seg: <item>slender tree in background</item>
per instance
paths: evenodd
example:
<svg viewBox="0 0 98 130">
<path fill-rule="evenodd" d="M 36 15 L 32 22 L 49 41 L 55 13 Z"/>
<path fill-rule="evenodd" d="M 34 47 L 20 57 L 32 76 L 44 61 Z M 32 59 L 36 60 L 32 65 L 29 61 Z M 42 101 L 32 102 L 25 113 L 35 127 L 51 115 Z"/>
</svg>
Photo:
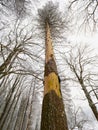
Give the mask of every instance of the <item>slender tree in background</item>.
<svg viewBox="0 0 98 130">
<path fill-rule="evenodd" d="M 31 8 L 33 8 L 34 13 L 34 7 L 39 0 L 24 0 L 0 0 L 0 15 L 2 19 L 0 19 L 0 78 L 0 130 L 39 130 L 40 124 L 39 126 L 40 120 L 40 112 L 43 87 L 43 78 L 44 66 L 43 68 L 44 62 L 44 44 L 39 44 L 39 42 L 36 38 L 36 32 L 32 20 L 27 19 L 31 17 L 24 14 L 25 11 L 31 12 L 30 9 L 28 11 L 26 7 L 30 7 L 30 6 L 28 5 L 32 3 Z M 62 96 L 60 90 L 60 79 L 58 75 L 58 72 L 61 72 L 61 77 L 63 73 L 60 68 L 63 68 L 65 65 L 61 67 L 61 59 L 58 65 L 59 69 L 57 73 L 57 68 L 56 66 L 52 44 L 52 40 L 60 40 L 63 29 L 65 31 L 66 27 L 65 24 L 68 25 L 64 20 L 63 22 L 62 16 L 60 12 L 58 12 L 58 6 L 53 4 L 54 3 L 49 2 L 44 8 L 43 10 L 39 10 L 39 20 L 41 31 L 42 31 L 40 35 L 43 35 L 43 31 L 44 32 L 46 47 L 45 45 L 46 55 L 45 74 L 45 78 L 44 82 L 45 86 L 44 98 L 43 105 L 41 129 L 44 130 L 68 130 L 67 126 L 67 122 L 71 130 L 76 128 L 83 129 L 83 123 L 81 122 L 86 122 L 84 116 L 81 121 L 82 114 L 78 116 L 78 111 L 74 112 L 72 117 L 72 112 L 68 111 L 66 112 L 70 116 L 72 120 L 66 120 L 66 117 L 62 100 Z M 63 100 L 64 100 L 69 92 L 63 88 L 67 85 L 65 80 L 62 85 Z M 93 89 L 89 91 L 89 94 L 96 92 L 96 88 L 93 87 Z M 56 51 L 59 49 L 58 44 L 56 44 Z M 72 105 L 68 98 L 71 96 L 68 96 L 67 101 Z M 59 54 L 62 55 L 62 50 L 60 50 Z M 62 44 L 60 42 L 59 46 L 62 47 L 63 41 Z M 29 23 L 27 26 L 24 20 Z M 68 103 L 65 108 L 68 110 Z M 89 82 L 92 86 L 92 81 L 91 83 L 89 79 Z M 72 127 L 70 127 L 71 121 L 72 123 Z M 65 74 L 63 75 L 67 75 L 67 70 Z M 22 17 L 26 15 L 28 17 Z M 56 59 L 60 59 L 57 56 Z M 11 15 L 13 11 L 13 16 Z M 91 75 L 88 76 L 91 78 Z M 31 13 L 32 19 L 33 17 Z M 94 94 L 98 97 L 98 95 Z M 32 28 L 33 25 L 33 30 Z"/>
<path fill-rule="evenodd" d="M 72 80 L 77 82 L 81 85 L 82 89 L 83 90 L 86 97 L 89 105 L 97 120 L 98 120 L 98 111 L 96 106 L 96 102 L 95 104 L 92 97 L 93 96 L 89 93 L 93 92 L 94 97 L 95 95 L 96 100 L 98 100 L 98 96 L 96 92 L 97 87 L 96 87 L 94 87 L 97 86 L 96 84 L 98 84 L 96 78 L 97 80 L 97 75 L 98 77 L 96 70 L 98 69 L 94 68 L 96 69 L 94 70 L 93 66 L 97 66 L 97 65 L 96 61 L 97 57 L 96 55 L 92 55 L 92 50 L 89 50 L 91 49 L 87 47 L 89 46 L 83 46 L 85 47 L 78 46 L 80 47 L 71 47 L 71 48 L 68 54 L 64 58 L 67 64 L 74 76 L 74 77 L 71 78 Z M 92 86 L 92 82 L 93 83 L 95 83 L 95 85 L 93 84 Z M 93 71 L 92 69 L 93 68 Z"/>
<path fill-rule="evenodd" d="M 58 75 L 56 63 L 55 61 L 53 48 L 52 43 L 52 39 L 54 35 L 56 38 L 56 34 L 60 33 L 60 29 L 64 28 L 64 22 L 61 17 L 59 12 L 58 11 L 58 5 L 54 5 L 52 2 L 48 2 L 43 8 L 44 9 L 38 10 L 39 18 L 39 20 L 40 26 L 44 29 L 45 33 L 45 64 L 44 81 L 44 96 L 42 110 L 41 126 L 41 130 L 68 130 L 66 115 L 65 113 L 64 106 L 62 99 L 62 96 L 60 88 L 60 80 Z"/>
<path fill-rule="evenodd" d="M 27 31 L 26 26 L 28 29 L 28 25 L 21 28 L 20 21 L 16 23 L 14 27 L 7 36 L 2 36 L 2 38 L 0 38 L 4 40 L 0 40 L 0 130 L 29 130 L 31 126 L 30 122 L 31 122 L 32 109 L 34 96 L 35 96 L 35 89 L 34 89 L 36 85 L 35 82 L 39 74 L 37 72 L 34 74 L 32 67 L 33 62 L 31 62 L 32 60 L 35 61 L 36 57 L 34 53 L 35 52 L 32 52 L 34 46 L 32 46 L 33 44 L 33 35 L 31 30 Z M 37 49 L 39 49 L 39 45 L 38 44 Z M 37 76 L 35 76 L 33 78 L 33 74 Z M 39 84 L 39 81 L 36 82 L 38 82 L 37 85 Z M 37 91 L 37 86 L 36 88 L 36 93 Z M 35 46 L 37 45 L 35 42 Z"/>
</svg>

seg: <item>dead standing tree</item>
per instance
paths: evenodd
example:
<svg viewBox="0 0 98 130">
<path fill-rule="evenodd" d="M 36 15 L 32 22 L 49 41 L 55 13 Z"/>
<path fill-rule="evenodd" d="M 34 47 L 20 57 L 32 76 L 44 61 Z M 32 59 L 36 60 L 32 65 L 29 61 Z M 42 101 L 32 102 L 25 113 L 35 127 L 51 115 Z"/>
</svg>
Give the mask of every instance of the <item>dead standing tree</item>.
<svg viewBox="0 0 98 130">
<path fill-rule="evenodd" d="M 50 2 L 46 4 L 43 9 L 38 10 L 39 17 L 38 22 L 39 20 L 40 26 L 44 30 L 45 36 L 45 64 L 44 81 L 44 96 L 42 110 L 41 126 L 41 130 L 68 130 L 66 115 L 65 113 L 64 106 L 60 89 L 60 85 L 59 78 L 57 70 L 56 62 L 55 61 L 53 48 L 52 43 L 52 38 L 59 34 L 61 29 L 64 28 L 64 22 L 58 11 L 58 5 L 55 5 L 51 2 Z"/>
</svg>

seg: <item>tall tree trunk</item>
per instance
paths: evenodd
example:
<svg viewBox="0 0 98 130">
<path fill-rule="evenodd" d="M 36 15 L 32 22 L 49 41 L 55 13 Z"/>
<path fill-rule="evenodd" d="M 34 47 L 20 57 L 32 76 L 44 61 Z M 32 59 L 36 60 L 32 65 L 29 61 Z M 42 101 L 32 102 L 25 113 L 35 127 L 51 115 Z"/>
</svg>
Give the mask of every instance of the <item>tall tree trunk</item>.
<svg viewBox="0 0 98 130">
<path fill-rule="evenodd" d="M 92 99 L 87 89 L 86 88 L 86 87 L 83 82 L 82 79 L 79 81 L 82 88 L 88 101 L 89 105 L 92 110 L 94 115 L 95 115 L 95 116 L 98 121 L 98 112 L 97 108 Z"/>
<path fill-rule="evenodd" d="M 62 97 L 60 89 L 60 84 L 58 76 L 57 69 L 54 57 L 53 49 L 52 45 L 52 41 L 50 32 L 50 28 L 48 23 L 46 23 L 46 35 L 45 48 L 46 46 L 45 55 L 45 66 L 44 83 L 44 96 L 42 110 L 41 128 L 41 130 L 68 130 L 66 115 L 65 113 L 64 106 L 62 99 Z"/>
</svg>

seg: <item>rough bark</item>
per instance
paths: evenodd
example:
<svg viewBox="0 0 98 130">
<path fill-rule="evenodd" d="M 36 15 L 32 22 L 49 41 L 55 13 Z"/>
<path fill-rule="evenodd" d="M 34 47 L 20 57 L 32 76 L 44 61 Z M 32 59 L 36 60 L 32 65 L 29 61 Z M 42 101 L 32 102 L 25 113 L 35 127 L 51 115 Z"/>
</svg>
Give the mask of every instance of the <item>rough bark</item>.
<svg viewBox="0 0 98 130">
<path fill-rule="evenodd" d="M 62 98 L 61 98 L 56 94 L 54 90 L 52 90 L 44 96 L 43 104 L 42 113 L 41 129 L 42 130 L 68 130 L 67 126 L 66 117 L 64 109 L 64 104 L 63 106 Z"/>
</svg>

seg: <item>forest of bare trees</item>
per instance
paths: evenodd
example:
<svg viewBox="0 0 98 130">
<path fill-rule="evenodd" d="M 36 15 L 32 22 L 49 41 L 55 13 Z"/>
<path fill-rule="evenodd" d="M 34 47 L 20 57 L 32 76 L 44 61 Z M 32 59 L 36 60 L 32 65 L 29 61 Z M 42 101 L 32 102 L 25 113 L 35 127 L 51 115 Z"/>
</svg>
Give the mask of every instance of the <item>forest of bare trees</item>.
<svg viewBox="0 0 98 130">
<path fill-rule="evenodd" d="M 69 35 L 71 36 L 74 32 L 77 27 L 78 26 L 73 24 L 76 20 L 78 24 L 79 14 L 81 21 L 78 25 L 80 25 L 79 29 L 85 26 L 87 31 L 88 25 L 92 32 L 92 34 L 95 29 L 97 33 L 98 7 L 98 0 L 68 0 L 66 5 L 64 0 L 62 2 L 49 1 L 22 0 L 0 0 L 0 13 L 1 17 L 0 22 L 0 130 L 97 130 L 98 128 L 98 64 L 97 60 L 98 56 L 98 52 L 91 46 L 81 40 L 81 43 L 75 43 L 76 40 L 68 39 Z M 65 3 L 61 7 L 60 6 L 61 2 Z M 72 96 L 75 95 L 76 99 Z M 80 95 L 80 98 L 77 96 Z"/>
</svg>

